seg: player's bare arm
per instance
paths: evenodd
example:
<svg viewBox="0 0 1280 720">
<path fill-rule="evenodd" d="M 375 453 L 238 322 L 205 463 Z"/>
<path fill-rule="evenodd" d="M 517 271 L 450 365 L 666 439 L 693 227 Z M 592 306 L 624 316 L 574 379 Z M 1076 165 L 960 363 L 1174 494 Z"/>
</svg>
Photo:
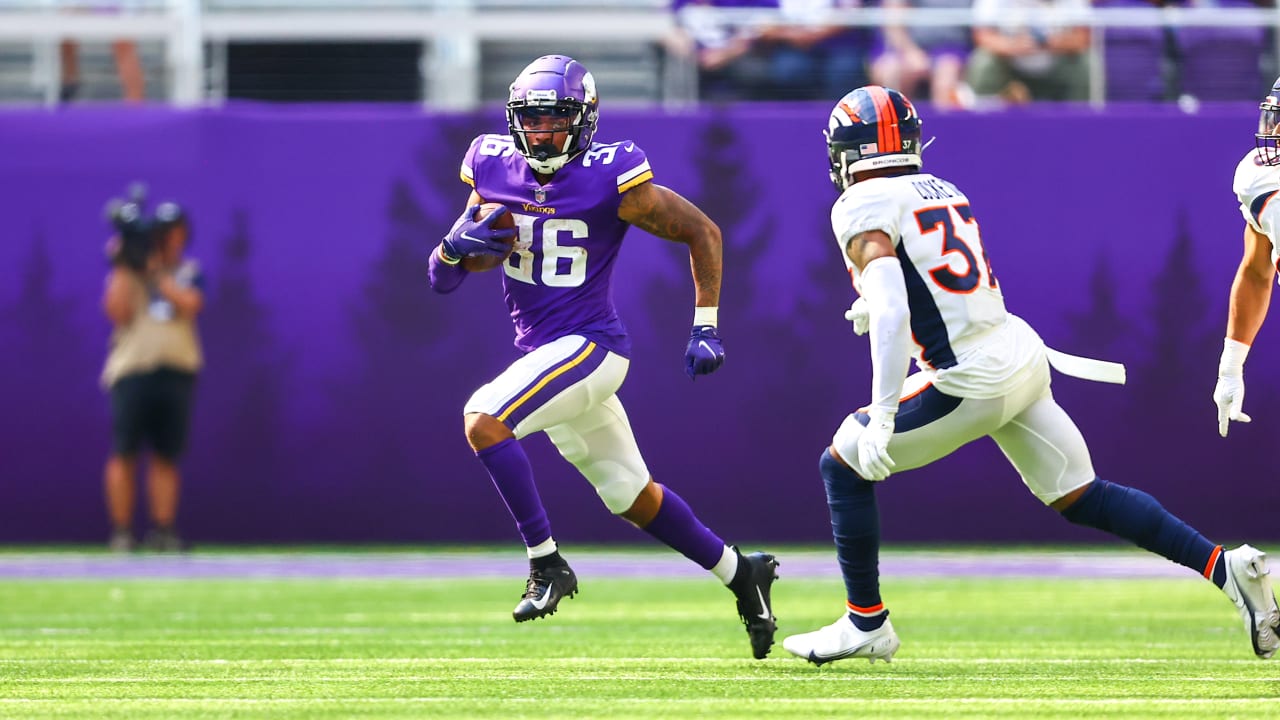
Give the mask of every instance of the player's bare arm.
<svg viewBox="0 0 1280 720">
<path fill-rule="evenodd" d="M 847 255 L 857 268 L 861 271 L 872 261 L 881 257 L 890 257 L 897 256 L 892 241 L 887 234 L 878 230 L 870 230 L 856 235 L 850 240 L 846 248 Z"/>
<path fill-rule="evenodd" d="M 1244 234 L 1244 253 L 1233 282 L 1230 293 L 1227 337 L 1248 345 L 1252 344 L 1267 314 L 1276 272 L 1271 262 L 1271 243 L 1267 237 L 1246 223 Z"/>
<path fill-rule="evenodd" d="M 618 212 L 619 218 L 653 235 L 689 246 L 691 264 L 696 296 L 695 303 L 698 307 L 718 307 L 722 276 L 722 237 L 718 226 L 695 205 L 671 189 L 651 182 L 645 182 L 623 195 Z"/>
</svg>

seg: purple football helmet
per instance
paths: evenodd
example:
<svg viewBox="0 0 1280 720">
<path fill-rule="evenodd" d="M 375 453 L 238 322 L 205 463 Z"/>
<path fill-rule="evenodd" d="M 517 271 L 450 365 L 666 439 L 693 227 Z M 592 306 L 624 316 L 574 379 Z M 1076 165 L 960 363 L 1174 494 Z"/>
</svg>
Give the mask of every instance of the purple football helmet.
<svg viewBox="0 0 1280 720">
<path fill-rule="evenodd" d="M 1269 94 L 1260 104 L 1260 113 L 1258 130 L 1255 135 L 1255 141 L 1262 163 L 1269 166 L 1280 165 L 1280 107 L 1280 79 L 1277 79 Z"/>
<path fill-rule="evenodd" d="M 535 172 L 545 174 L 555 173 L 573 156 L 589 148 L 596 129 L 598 114 L 598 100 L 594 78 L 582 64 L 567 56 L 547 55 L 534 60 L 517 77 L 511 85 L 506 110 L 509 129 L 517 148 Z M 548 134 L 548 119 L 558 132 L 567 131 L 567 138 L 561 147 L 548 142 L 531 143 L 529 135 L 535 133 Z"/>
</svg>

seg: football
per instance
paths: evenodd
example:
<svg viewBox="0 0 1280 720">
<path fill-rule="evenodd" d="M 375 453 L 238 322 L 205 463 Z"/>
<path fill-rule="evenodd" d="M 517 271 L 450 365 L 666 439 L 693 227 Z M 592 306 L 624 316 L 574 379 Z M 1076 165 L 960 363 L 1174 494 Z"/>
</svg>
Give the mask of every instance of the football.
<svg viewBox="0 0 1280 720">
<path fill-rule="evenodd" d="M 493 269 L 502 264 L 510 255 L 513 249 L 517 235 L 513 235 L 508 241 L 508 251 L 502 258 L 494 255 L 482 255 L 464 258 L 462 262 L 465 269 L 472 272 L 481 272 Z M 492 213 L 504 207 L 501 203 L 483 203 L 475 215 L 478 221 L 486 218 Z M 510 212 L 506 212 L 494 222 L 493 229 L 500 229 L 515 228 L 514 218 Z"/>
</svg>

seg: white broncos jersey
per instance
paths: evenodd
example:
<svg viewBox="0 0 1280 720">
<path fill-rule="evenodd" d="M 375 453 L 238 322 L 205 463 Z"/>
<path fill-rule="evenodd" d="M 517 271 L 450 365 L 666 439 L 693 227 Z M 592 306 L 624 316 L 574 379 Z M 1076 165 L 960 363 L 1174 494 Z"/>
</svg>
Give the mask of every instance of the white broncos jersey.
<svg viewBox="0 0 1280 720">
<path fill-rule="evenodd" d="M 999 396 L 1045 361 L 1043 341 L 1025 322 L 1006 311 L 1003 296 L 992 270 L 968 198 L 951 183 L 929 174 L 920 173 L 862 180 L 846 190 L 831 209 L 832 228 L 844 262 L 854 278 L 855 287 L 860 287 L 859 272 L 845 252 L 850 239 L 861 233 L 878 229 L 892 239 L 902 266 L 908 298 L 915 362 L 922 372 L 930 373 L 936 388 L 957 397 L 986 398 Z"/>
<path fill-rule="evenodd" d="M 1233 181 L 1233 189 L 1238 198 L 1240 210 L 1249 226 L 1269 239 L 1272 246 L 1271 258 L 1274 265 L 1280 261 L 1280 250 L 1276 248 L 1277 233 L 1280 229 L 1280 200 L 1272 202 L 1280 188 L 1280 166 L 1269 166 L 1260 164 L 1258 150 L 1249 152 L 1238 164 Z"/>
</svg>

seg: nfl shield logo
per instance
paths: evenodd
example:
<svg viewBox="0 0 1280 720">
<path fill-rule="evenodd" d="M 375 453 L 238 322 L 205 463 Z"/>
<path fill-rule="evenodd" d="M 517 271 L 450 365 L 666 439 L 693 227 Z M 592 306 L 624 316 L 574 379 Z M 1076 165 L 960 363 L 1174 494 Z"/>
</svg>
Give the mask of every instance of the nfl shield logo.
<svg viewBox="0 0 1280 720">
<path fill-rule="evenodd" d="M 535 203 L 541 204 L 545 203 L 546 199 L 546 191 L 542 188 L 537 188 L 534 192 Z"/>
</svg>

